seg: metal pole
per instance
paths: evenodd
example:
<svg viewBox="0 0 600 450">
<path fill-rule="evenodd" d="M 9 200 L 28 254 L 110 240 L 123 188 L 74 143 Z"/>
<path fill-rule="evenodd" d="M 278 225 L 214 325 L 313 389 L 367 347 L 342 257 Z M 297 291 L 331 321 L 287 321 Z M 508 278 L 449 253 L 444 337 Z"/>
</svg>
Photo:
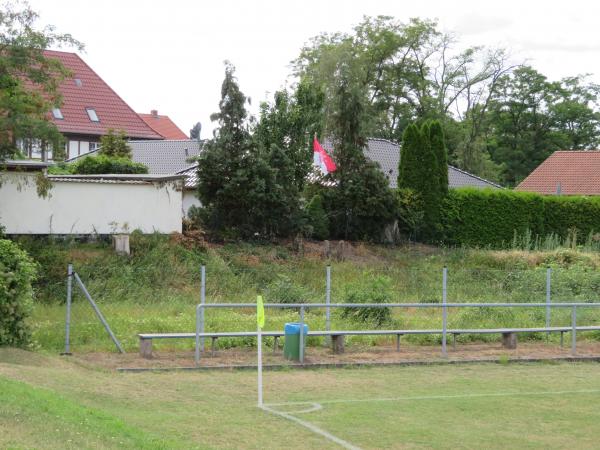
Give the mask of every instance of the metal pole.
<svg viewBox="0 0 600 450">
<path fill-rule="evenodd" d="M 547 303 L 546 310 L 546 325 L 547 329 L 550 325 L 551 321 L 551 305 L 550 307 L 551 301 L 551 274 L 552 270 L 551 268 L 547 268 L 546 275 L 546 305 Z"/>
<path fill-rule="evenodd" d="M 326 268 L 326 304 L 329 305 L 331 302 L 331 267 L 329 264 Z M 326 331 L 330 331 L 330 307 L 328 306 L 326 308 Z"/>
<path fill-rule="evenodd" d="M 206 276 L 205 267 L 203 264 L 201 267 L 201 297 L 200 301 L 201 305 L 200 312 L 200 332 L 204 334 L 205 328 L 205 318 L 204 314 L 205 314 L 203 306 L 206 302 L 205 289 L 206 291 Z M 205 339 L 203 336 L 200 341 L 200 351 L 203 352 L 205 351 Z"/>
<path fill-rule="evenodd" d="M 200 322 L 201 310 L 203 310 L 203 306 L 201 305 L 197 305 L 196 310 L 196 325 L 195 348 L 195 363 L 196 367 L 198 367 L 200 362 L 200 337 L 199 335 L 201 331 L 200 330 Z"/>
<path fill-rule="evenodd" d="M 70 355 L 70 332 L 71 314 L 72 292 L 72 288 L 73 268 L 72 264 L 68 264 L 67 290 L 66 307 L 66 318 L 65 341 L 65 350 L 63 355 Z"/>
<path fill-rule="evenodd" d="M 443 278 L 442 301 L 442 322 L 443 320 L 442 327 L 442 354 L 444 357 L 447 356 L 447 305 L 446 307 L 447 301 L 447 267 L 443 267 Z"/>
<path fill-rule="evenodd" d="M 257 360 L 258 374 L 258 407 L 263 407 L 263 391 L 262 368 L 262 331 L 260 327 L 261 326 L 257 326 L 257 340 L 258 340 L 257 344 L 258 348 L 257 353 L 258 362 Z"/>
<path fill-rule="evenodd" d="M 571 319 L 572 325 L 572 332 L 571 330 L 572 335 L 571 352 L 574 357 L 576 354 L 576 330 L 577 332 L 576 325 L 576 313 L 577 307 L 573 305 L 572 310 L 572 321 Z"/>
<path fill-rule="evenodd" d="M 299 359 L 301 364 L 303 364 L 304 360 L 304 307 L 303 305 L 300 309 L 300 324 L 299 345 Z"/>
<path fill-rule="evenodd" d="M 110 328 L 110 327 L 96 304 L 87 290 L 85 286 L 76 272 L 74 272 L 73 275 L 79 286 L 87 299 L 90 303 L 96 314 L 98 318 L 101 322 L 119 351 L 121 353 L 125 353 L 120 343 Z"/>
</svg>

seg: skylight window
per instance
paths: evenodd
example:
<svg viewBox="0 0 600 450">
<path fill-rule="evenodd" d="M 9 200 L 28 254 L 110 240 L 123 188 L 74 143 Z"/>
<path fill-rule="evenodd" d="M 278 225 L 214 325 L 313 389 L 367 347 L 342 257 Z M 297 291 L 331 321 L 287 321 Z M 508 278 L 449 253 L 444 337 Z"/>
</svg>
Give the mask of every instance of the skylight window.
<svg viewBox="0 0 600 450">
<path fill-rule="evenodd" d="M 100 121 L 95 109 L 93 108 L 86 108 L 87 113 L 89 117 L 92 122 L 98 122 Z"/>
<path fill-rule="evenodd" d="M 64 117 L 60 109 L 58 108 L 53 108 L 52 111 L 53 117 L 56 119 L 64 119 Z"/>
<path fill-rule="evenodd" d="M 82 82 L 81 79 L 75 78 L 74 81 L 76 86 L 80 87 L 82 86 Z"/>
</svg>

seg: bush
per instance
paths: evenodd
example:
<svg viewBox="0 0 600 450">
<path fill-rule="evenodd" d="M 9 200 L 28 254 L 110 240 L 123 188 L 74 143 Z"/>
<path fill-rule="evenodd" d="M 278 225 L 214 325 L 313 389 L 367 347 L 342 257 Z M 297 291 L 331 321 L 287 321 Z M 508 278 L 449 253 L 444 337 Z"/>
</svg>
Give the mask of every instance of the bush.
<svg viewBox="0 0 600 450">
<path fill-rule="evenodd" d="M 70 173 L 75 174 L 148 174 L 148 167 L 141 163 L 134 162 L 127 158 L 117 157 L 111 157 L 102 155 L 96 156 L 88 156 L 70 165 Z"/>
<path fill-rule="evenodd" d="M 267 301 L 275 303 L 293 304 L 296 303 L 306 303 L 310 301 L 314 294 L 307 289 L 294 283 L 289 276 L 282 275 L 277 275 L 276 280 L 269 284 L 266 296 Z"/>
<path fill-rule="evenodd" d="M 386 276 L 377 276 L 367 273 L 361 279 L 366 279 L 370 281 L 362 281 L 350 284 L 346 289 L 343 303 L 389 303 L 393 300 L 392 280 Z M 363 323 L 371 323 L 379 326 L 391 320 L 391 308 L 387 307 L 372 307 L 356 308 L 348 307 L 342 309 L 342 318 L 350 318 Z"/>
<path fill-rule="evenodd" d="M 25 322 L 31 311 L 33 300 L 33 293 L 32 284 L 36 276 L 36 265 L 26 252 L 21 249 L 17 244 L 9 240 L 1 239 L 0 244 L 0 345 L 23 346 L 29 343 L 30 337 L 30 330 Z"/>
</svg>

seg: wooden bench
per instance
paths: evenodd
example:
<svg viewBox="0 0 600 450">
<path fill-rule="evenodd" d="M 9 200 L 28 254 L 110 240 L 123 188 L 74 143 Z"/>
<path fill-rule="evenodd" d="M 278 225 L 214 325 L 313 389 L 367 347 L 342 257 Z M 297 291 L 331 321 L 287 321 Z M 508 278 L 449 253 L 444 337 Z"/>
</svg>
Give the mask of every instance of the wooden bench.
<svg viewBox="0 0 600 450">
<path fill-rule="evenodd" d="M 345 348 L 345 336 L 356 336 L 367 335 L 374 336 L 381 335 L 396 336 L 396 350 L 400 351 L 400 338 L 405 335 L 444 334 L 441 329 L 434 330 L 352 330 L 330 331 L 309 331 L 306 337 L 317 336 L 331 336 L 331 348 L 334 353 L 343 353 Z M 452 347 L 456 349 L 456 337 L 465 334 L 502 334 L 502 343 L 505 348 L 512 349 L 517 348 L 517 333 L 543 332 L 548 333 L 561 332 L 561 347 L 563 343 L 563 337 L 564 333 L 573 331 L 571 327 L 539 327 L 537 328 L 507 328 L 485 329 L 449 329 L 445 332 L 453 337 Z M 196 333 L 154 333 L 152 334 L 138 334 L 140 342 L 140 355 L 145 358 L 152 358 L 153 339 L 196 339 Z M 257 332 L 206 332 L 197 334 L 199 338 L 211 338 L 211 353 L 215 353 L 217 339 L 224 337 L 252 337 L 257 336 Z M 274 352 L 278 347 L 278 338 L 285 336 L 284 332 L 272 331 L 264 331 L 261 336 L 274 337 Z M 600 330 L 600 326 L 578 326 L 576 331 L 589 331 Z"/>
</svg>

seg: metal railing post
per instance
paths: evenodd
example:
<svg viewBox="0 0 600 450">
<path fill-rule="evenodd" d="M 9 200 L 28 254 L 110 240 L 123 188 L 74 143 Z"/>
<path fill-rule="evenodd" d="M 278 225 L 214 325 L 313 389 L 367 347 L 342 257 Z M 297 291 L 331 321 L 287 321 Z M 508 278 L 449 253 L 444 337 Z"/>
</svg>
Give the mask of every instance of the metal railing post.
<svg viewBox="0 0 600 450">
<path fill-rule="evenodd" d="M 330 332 L 331 328 L 330 306 L 331 300 L 331 266 L 327 264 L 326 271 L 326 305 L 327 303 L 326 311 L 326 331 Z"/>
<path fill-rule="evenodd" d="M 447 267 L 443 267 L 443 278 L 442 301 L 442 347 L 442 354 L 444 357 L 447 356 L 447 305 L 446 307 L 447 301 Z"/>
<path fill-rule="evenodd" d="M 572 332 L 571 352 L 572 356 L 576 356 L 576 339 L 577 339 L 576 335 L 577 331 L 576 322 L 577 307 L 573 305 L 572 310 L 572 316 L 571 320 Z"/>
<path fill-rule="evenodd" d="M 300 324 L 299 345 L 299 360 L 302 365 L 304 361 L 304 306 L 301 306 L 300 311 Z"/>
<path fill-rule="evenodd" d="M 76 272 L 73 272 L 73 275 L 79 286 L 82 291 L 94 310 L 98 318 L 101 322 L 117 348 L 121 354 L 125 352 L 120 343 L 112 331 L 108 323 L 102 314 L 100 310 L 92 298 L 87 289 Z"/>
<path fill-rule="evenodd" d="M 201 304 L 199 322 L 200 329 L 199 333 L 204 333 L 205 329 L 205 316 L 204 305 L 206 301 L 205 291 L 206 289 L 206 276 L 205 265 L 201 265 L 201 281 L 200 304 Z M 205 350 L 205 339 L 203 336 L 200 340 L 199 351 L 204 352 Z"/>
<path fill-rule="evenodd" d="M 70 333 L 71 315 L 72 293 L 72 288 L 73 268 L 72 264 L 68 264 L 67 289 L 66 307 L 65 338 L 65 350 L 63 355 L 70 355 Z"/>
<path fill-rule="evenodd" d="M 200 361 L 200 335 L 199 337 L 200 331 L 200 326 L 201 310 L 203 310 L 203 306 L 200 304 L 196 306 L 196 325 L 195 348 L 195 364 L 198 368 Z"/>
<path fill-rule="evenodd" d="M 551 275 L 552 270 L 551 268 L 547 268 L 546 275 L 546 305 L 547 303 L 546 310 L 546 325 L 547 329 L 550 325 L 551 321 Z"/>
</svg>

